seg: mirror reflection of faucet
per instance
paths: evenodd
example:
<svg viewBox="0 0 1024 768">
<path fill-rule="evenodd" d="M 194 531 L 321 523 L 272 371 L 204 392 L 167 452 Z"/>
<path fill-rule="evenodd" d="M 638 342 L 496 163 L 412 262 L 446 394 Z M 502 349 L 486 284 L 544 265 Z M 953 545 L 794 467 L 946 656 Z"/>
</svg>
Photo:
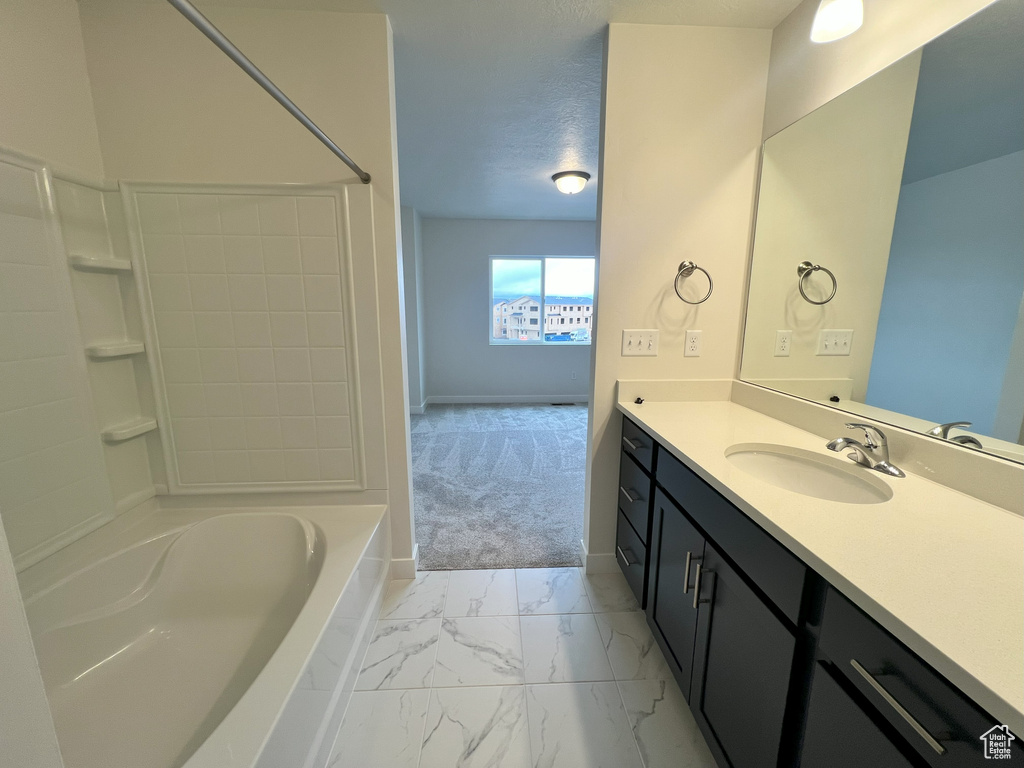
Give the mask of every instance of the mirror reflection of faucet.
<svg viewBox="0 0 1024 768">
<path fill-rule="evenodd" d="M 826 446 L 829 450 L 840 452 L 848 449 L 852 451 L 846 457 L 865 467 L 893 477 L 906 477 L 905 473 L 889 462 L 889 454 L 885 435 L 880 429 L 872 425 L 857 423 L 847 423 L 846 428 L 851 429 L 860 429 L 864 432 L 865 438 L 863 443 L 853 438 L 839 437 L 828 442 Z"/>
<path fill-rule="evenodd" d="M 958 435 L 953 437 L 949 437 L 949 432 L 955 428 L 961 428 L 965 429 L 972 426 L 972 422 L 960 421 L 940 424 L 928 431 L 926 434 L 933 436 L 973 448 L 982 449 L 983 447 L 980 441 L 976 438 L 970 435 Z"/>
</svg>

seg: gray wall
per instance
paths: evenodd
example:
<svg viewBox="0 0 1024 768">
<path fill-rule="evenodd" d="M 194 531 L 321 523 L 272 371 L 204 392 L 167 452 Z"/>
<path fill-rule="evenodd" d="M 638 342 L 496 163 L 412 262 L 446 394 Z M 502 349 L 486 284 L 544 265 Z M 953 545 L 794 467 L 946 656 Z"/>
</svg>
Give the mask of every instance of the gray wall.
<svg viewBox="0 0 1024 768">
<path fill-rule="evenodd" d="M 490 322 L 489 256 L 593 256 L 596 252 L 596 224 L 582 221 L 465 220 L 423 218 L 422 222 L 423 286 L 422 316 L 423 320 L 425 390 L 430 402 L 473 402 L 586 401 L 590 388 L 590 346 L 493 346 L 489 345 Z"/>
<path fill-rule="evenodd" d="M 1024 203 L 1024 152 L 1018 152 L 906 185 L 900 194 L 866 400 L 870 404 L 938 423 L 962 420 L 974 422 L 972 431 L 1016 442 L 1022 427 L 1019 408 L 1006 423 L 994 423 L 1003 390 L 1019 388 L 1020 369 L 1007 368 L 1024 290 L 1024 219 L 1020 218 Z"/>
</svg>

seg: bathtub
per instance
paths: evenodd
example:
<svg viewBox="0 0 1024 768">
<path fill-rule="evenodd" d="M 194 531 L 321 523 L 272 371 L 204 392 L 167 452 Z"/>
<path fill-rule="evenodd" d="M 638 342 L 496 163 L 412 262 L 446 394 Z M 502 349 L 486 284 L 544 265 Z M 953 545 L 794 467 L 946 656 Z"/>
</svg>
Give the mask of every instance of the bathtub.
<svg viewBox="0 0 1024 768">
<path fill-rule="evenodd" d="M 316 766 L 326 760 L 332 734 L 344 710 L 379 602 L 389 554 L 383 506 L 313 507 L 270 510 L 159 510 L 155 504 L 130 520 L 119 519 L 28 570 L 21 579 L 27 613 L 66 768 L 260 768 Z"/>
</svg>

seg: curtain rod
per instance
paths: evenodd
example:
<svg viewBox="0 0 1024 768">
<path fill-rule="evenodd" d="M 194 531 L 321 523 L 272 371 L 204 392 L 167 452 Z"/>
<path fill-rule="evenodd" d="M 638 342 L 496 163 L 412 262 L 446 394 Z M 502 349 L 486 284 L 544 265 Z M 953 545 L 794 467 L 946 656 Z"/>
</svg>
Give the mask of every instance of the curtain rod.
<svg viewBox="0 0 1024 768">
<path fill-rule="evenodd" d="M 187 0 L 167 0 L 172 5 L 242 69 L 352 170 L 365 185 L 371 182 L 371 176 L 364 171 L 301 110 L 222 33 L 197 9 Z"/>
</svg>

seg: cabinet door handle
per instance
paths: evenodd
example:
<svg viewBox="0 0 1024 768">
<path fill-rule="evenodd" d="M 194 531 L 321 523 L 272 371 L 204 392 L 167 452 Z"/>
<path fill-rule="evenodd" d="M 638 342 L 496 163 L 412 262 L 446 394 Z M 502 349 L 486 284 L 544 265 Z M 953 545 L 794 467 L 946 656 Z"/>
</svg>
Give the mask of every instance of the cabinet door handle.
<svg viewBox="0 0 1024 768">
<path fill-rule="evenodd" d="M 850 664 L 857 672 L 902 718 L 906 723 L 912 727 L 937 754 L 942 755 L 947 751 L 908 711 L 881 685 L 872 673 L 868 672 L 857 660 L 851 659 Z"/>
<path fill-rule="evenodd" d="M 696 566 L 694 586 L 693 585 L 694 593 L 692 606 L 694 610 L 698 609 L 700 603 L 705 603 L 710 602 L 710 599 L 700 599 L 702 576 L 704 573 L 713 574 L 713 571 L 709 569 L 702 569 L 702 564 L 698 561 Z"/>
<path fill-rule="evenodd" d="M 630 504 L 634 503 L 641 500 L 639 495 L 634 496 L 627 489 L 620 485 L 619 490 L 625 497 Z"/>
<path fill-rule="evenodd" d="M 621 547 L 617 545 L 616 549 L 619 556 L 621 557 L 627 568 L 631 566 L 636 564 L 638 561 L 635 560 L 631 562 Z"/>
<path fill-rule="evenodd" d="M 627 437 L 623 436 L 622 439 L 623 444 L 632 451 L 638 451 L 642 447 L 640 443 L 635 443 Z"/>
<path fill-rule="evenodd" d="M 689 577 L 691 565 L 692 562 L 700 562 L 702 558 L 700 557 L 693 557 L 692 551 L 687 551 L 684 569 L 684 575 L 683 594 L 687 594 L 689 590 Z M 695 589 L 700 588 L 695 585 Z"/>
</svg>

